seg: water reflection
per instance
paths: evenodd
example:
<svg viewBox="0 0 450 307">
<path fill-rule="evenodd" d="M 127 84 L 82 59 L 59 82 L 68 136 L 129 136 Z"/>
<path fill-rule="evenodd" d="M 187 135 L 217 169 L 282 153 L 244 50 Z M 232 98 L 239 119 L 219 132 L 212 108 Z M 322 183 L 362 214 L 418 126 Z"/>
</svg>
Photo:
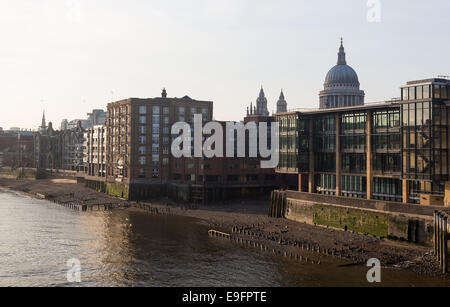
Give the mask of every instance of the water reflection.
<svg viewBox="0 0 450 307">
<path fill-rule="evenodd" d="M 288 261 L 225 241 L 209 238 L 207 234 L 208 228 L 198 220 L 179 217 L 155 217 L 141 212 L 123 211 L 84 213 L 74 212 L 45 201 L 36 200 L 12 193 L 0 193 L 0 286 L 75 286 L 67 282 L 66 275 L 68 268 L 65 263 L 72 258 L 80 259 L 82 268 L 82 286 L 254 286 L 367 286 L 365 277 L 367 269 L 363 267 L 341 267 L 338 261 L 325 262 L 321 265 L 307 265 Z M 383 285 L 413 285 L 417 286 L 446 285 L 443 281 L 427 278 L 421 278 L 410 272 L 383 270 Z"/>
</svg>

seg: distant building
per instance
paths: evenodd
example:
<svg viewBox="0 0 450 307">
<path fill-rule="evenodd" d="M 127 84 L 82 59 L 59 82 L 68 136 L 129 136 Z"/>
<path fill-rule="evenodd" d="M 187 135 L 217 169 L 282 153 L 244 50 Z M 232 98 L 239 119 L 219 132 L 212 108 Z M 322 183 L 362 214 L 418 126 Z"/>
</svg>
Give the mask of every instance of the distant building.
<svg viewBox="0 0 450 307">
<path fill-rule="evenodd" d="M 62 130 L 63 131 L 68 129 L 68 121 L 67 119 L 63 119 L 61 123 L 60 130 Z"/>
<path fill-rule="evenodd" d="M 41 124 L 39 127 L 38 131 L 41 133 L 45 133 L 48 127 L 47 128 L 45 116 L 45 111 L 43 111 L 43 114 Z"/>
<path fill-rule="evenodd" d="M 107 113 L 104 110 L 100 109 L 94 109 L 91 113 L 87 113 L 87 119 L 76 119 L 72 120 L 67 123 L 67 129 L 76 129 L 79 122 L 81 122 L 81 127 L 84 129 L 88 129 L 98 125 L 106 125 L 106 117 Z"/>
<path fill-rule="evenodd" d="M 269 116 L 269 113 L 267 105 L 267 99 L 265 95 L 263 87 L 262 86 L 258 97 L 255 106 L 251 103 L 249 108 L 247 108 L 247 116 Z"/>
<path fill-rule="evenodd" d="M 84 138 L 85 141 L 84 146 L 84 163 L 86 167 L 85 173 L 91 177 L 106 178 L 106 149 L 107 131 L 106 126 L 98 125 L 85 131 Z"/>
<path fill-rule="evenodd" d="M 346 56 L 342 39 L 338 55 L 337 65 L 332 68 L 327 74 L 324 85 L 324 90 L 320 92 L 320 108 L 322 109 L 353 106 L 364 105 L 364 99 L 365 95 L 364 91 L 360 90 L 360 83 L 357 74 L 353 68 L 347 65 Z"/>
<path fill-rule="evenodd" d="M 85 171 L 85 165 L 83 161 L 84 147 L 84 130 L 81 126 L 81 122 L 78 122 L 77 127 L 59 131 L 53 129 L 52 123 L 48 123 L 48 128 L 44 129 L 46 126 L 44 117 L 39 131 L 34 134 L 34 165 L 36 168 L 47 169 L 59 169 L 79 171 Z"/>
<path fill-rule="evenodd" d="M 281 91 L 279 99 L 277 103 L 277 109 L 276 113 L 280 113 L 287 112 L 287 103 L 285 99 L 285 97 L 283 91 Z"/>
<path fill-rule="evenodd" d="M 40 169 L 63 169 L 62 144 L 62 140 L 59 132 L 54 130 L 51 122 L 49 122 L 48 126 L 44 131 L 42 124 L 38 132 L 34 134 L 34 156 L 35 160 L 34 167 Z"/>
<path fill-rule="evenodd" d="M 33 132 L 13 130 L 6 131 L 0 130 L 0 167 L 9 167 L 13 168 L 24 167 L 32 167 L 34 159 Z"/>
<path fill-rule="evenodd" d="M 107 112 L 101 109 L 94 109 L 92 112 L 87 114 L 88 116 L 88 121 L 91 123 L 92 127 L 106 125 L 107 116 Z"/>
</svg>

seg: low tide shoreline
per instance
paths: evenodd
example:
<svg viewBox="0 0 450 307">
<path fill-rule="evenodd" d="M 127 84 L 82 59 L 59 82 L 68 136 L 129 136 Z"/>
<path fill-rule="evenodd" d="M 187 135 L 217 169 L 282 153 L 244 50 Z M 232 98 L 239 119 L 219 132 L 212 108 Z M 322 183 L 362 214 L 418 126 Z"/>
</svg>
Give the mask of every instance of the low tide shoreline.
<svg viewBox="0 0 450 307">
<path fill-rule="evenodd" d="M 259 245 L 273 247 L 278 251 L 289 254 L 292 250 L 300 248 L 300 246 L 330 251 L 350 265 L 365 265 L 368 259 L 375 258 L 379 259 L 384 267 L 403 269 L 434 277 L 438 277 L 450 280 L 449 275 L 442 274 L 437 263 L 431 253 L 431 248 L 399 242 L 380 239 L 368 236 L 299 223 L 283 219 L 274 219 L 267 216 L 268 201 L 240 200 L 207 206 L 195 207 L 178 205 L 166 199 L 162 199 L 149 202 L 131 202 L 109 196 L 87 188 L 82 185 L 70 180 L 20 180 L 0 178 L 0 187 L 19 192 L 35 197 L 39 194 L 45 195 L 56 202 L 63 203 L 69 202 L 88 205 L 110 205 L 126 210 L 137 210 L 160 215 L 175 215 L 196 218 L 212 229 L 228 233 L 237 232 L 241 238 L 254 242 Z"/>
</svg>

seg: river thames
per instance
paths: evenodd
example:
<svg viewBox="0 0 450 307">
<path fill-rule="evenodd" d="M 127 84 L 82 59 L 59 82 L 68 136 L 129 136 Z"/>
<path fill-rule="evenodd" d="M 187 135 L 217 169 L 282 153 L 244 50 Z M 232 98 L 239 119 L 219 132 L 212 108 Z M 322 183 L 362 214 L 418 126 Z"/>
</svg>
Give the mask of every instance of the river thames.
<svg viewBox="0 0 450 307">
<path fill-rule="evenodd" d="M 167 286 L 210 287 L 221 286 L 232 287 L 311 286 L 370 286 L 366 278 L 367 268 L 359 266 L 346 266 L 336 261 L 326 262 L 321 265 L 302 264 L 280 258 L 237 245 L 232 242 L 210 238 L 207 233 L 208 228 L 199 220 L 182 217 L 156 217 L 142 212 L 122 210 L 83 213 L 72 211 L 49 202 L 35 199 L 12 192 L 0 191 L 0 286 Z M 444 286 L 449 284 L 438 279 L 422 277 L 410 272 L 387 269 L 382 269 L 382 286 Z M 66 265 L 69 259 L 79 259 L 81 283 L 68 282 L 67 273 L 71 268 Z"/>
</svg>

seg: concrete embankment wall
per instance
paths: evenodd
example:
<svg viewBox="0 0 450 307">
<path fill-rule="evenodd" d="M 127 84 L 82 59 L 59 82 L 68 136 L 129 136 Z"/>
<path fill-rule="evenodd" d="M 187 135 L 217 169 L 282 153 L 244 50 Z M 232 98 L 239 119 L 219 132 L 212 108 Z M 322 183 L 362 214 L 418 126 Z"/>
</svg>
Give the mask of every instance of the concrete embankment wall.
<svg viewBox="0 0 450 307">
<path fill-rule="evenodd" d="M 350 199 L 346 198 L 288 191 L 282 192 L 275 191 L 272 197 L 269 215 L 276 217 L 282 217 L 299 222 L 327 227 L 375 236 L 382 238 L 400 239 L 415 243 L 431 244 L 433 237 L 433 210 L 442 210 L 444 207 L 435 207 L 377 201 L 372 201 L 361 199 Z"/>
<path fill-rule="evenodd" d="M 36 177 L 36 169 L 28 168 L 21 168 L 13 169 L 13 170 L 9 167 L 3 167 L 1 168 L 0 169 L 0 177 L 10 179 L 15 179 L 19 178 L 26 179 L 35 179 Z"/>
</svg>

